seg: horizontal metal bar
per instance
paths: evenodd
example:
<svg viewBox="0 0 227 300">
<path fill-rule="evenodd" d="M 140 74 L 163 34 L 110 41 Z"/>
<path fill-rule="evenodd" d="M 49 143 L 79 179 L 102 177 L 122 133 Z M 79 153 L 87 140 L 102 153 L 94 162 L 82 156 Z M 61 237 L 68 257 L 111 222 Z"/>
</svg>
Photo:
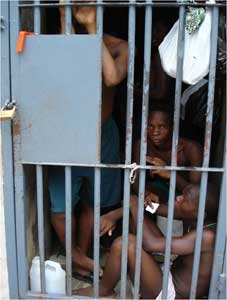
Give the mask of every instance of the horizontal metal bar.
<svg viewBox="0 0 227 300">
<path fill-rule="evenodd" d="M 76 299 L 74 300 L 81 299 L 92 299 L 85 296 L 76 295 L 66 296 L 65 294 L 63 298 L 62 294 L 50 294 L 36 293 L 28 292 L 23 299 L 24 300 L 28 300 L 33 299 L 37 300 L 38 299 L 49 299 L 47 300 L 54 299 L 71 299 L 69 300 Z"/>
<path fill-rule="evenodd" d="M 160 170 L 181 171 L 195 171 L 202 172 L 202 171 L 218 173 L 222 173 L 224 172 L 224 168 L 219 168 L 199 167 L 189 167 L 169 166 L 154 166 L 136 165 L 136 170 L 137 169 L 156 170 Z M 77 164 L 47 163 L 35 163 L 37 164 L 25 162 L 22 161 L 21 164 L 26 165 L 33 165 L 60 166 L 69 166 L 82 167 L 86 167 L 97 168 L 95 167 L 102 168 L 110 168 L 129 169 L 134 169 L 135 165 L 129 164 L 130 165 L 120 164 Z"/>
<path fill-rule="evenodd" d="M 113 2 L 106 2 L 101 4 L 96 2 L 92 2 L 88 3 L 83 2 L 65 3 L 66 4 L 58 3 L 50 3 L 30 4 L 31 3 L 19 4 L 20 9 L 21 8 L 25 8 L 38 7 L 36 6 L 43 7 L 56 7 L 77 6 L 95 6 L 116 7 L 126 7 L 130 6 L 143 7 L 149 6 L 158 7 L 172 7 L 189 6 L 187 5 L 198 7 L 204 6 L 209 7 L 215 7 L 213 6 L 220 7 L 225 7 L 226 5 L 226 0 L 225 2 L 215 3 L 205 3 L 201 4 L 201 3 L 180 2 L 137 2 L 133 3 L 125 2 L 119 2 L 115 1 Z"/>
</svg>

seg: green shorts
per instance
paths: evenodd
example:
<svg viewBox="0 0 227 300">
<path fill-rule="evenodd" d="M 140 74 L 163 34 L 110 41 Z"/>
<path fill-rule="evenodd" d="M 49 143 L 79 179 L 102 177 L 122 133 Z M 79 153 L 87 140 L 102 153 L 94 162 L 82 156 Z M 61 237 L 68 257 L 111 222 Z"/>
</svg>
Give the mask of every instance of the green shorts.
<svg viewBox="0 0 227 300">
<path fill-rule="evenodd" d="M 94 206 L 94 168 L 86 167 L 72 167 L 72 208 L 74 208 L 79 201 L 86 201 L 90 206 Z M 101 198 L 100 203 L 101 207 L 108 207 L 116 205 L 120 202 L 121 192 L 121 173 L 120 169 L 110 168 L 101 168 Z M 115 122 L 111 117 L 105 123 L 102 128 L 101 153 L 101 162 L 107 164 L 120 164 L 119 143 L 119 136 L 118 129 Z M 51 203 L 51 212 L 65 212 L 65 168 L 60 166 L 51 166 L 48 171 L 49 181 L 49 188 Z M 83 191 L 86 190 L 85 196 L 82 197 L 81 192 L 82 185 L 83 187 Z"/>
</svg>

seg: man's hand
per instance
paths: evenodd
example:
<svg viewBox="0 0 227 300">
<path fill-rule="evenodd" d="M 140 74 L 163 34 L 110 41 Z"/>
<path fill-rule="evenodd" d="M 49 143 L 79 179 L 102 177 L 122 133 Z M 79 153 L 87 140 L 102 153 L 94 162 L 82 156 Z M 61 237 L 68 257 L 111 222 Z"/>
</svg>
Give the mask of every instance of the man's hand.
<svg viewBox="0 0 227 300">
<path fill-rule="evenodd" d="M 152 158 L 149 156 L 147 156 L 146 159 L 147 162 L 155 166 L 165 166 L 168 164 L 165 161 L 157 157 Z M 171 174 L 169 170 L 150 170 L 150 173 L 152 177 L 155 173 L 156 174 L 161 177 L 165 179 L 169 179 L 170 178 L 170 174 Z"/>
<path fill-rule="evenodd" d="M 75 16 L 77 21 L 82 25 L 87 26 L 94 25 L 96 22 L 96 7 L 82 6 L 78 6 L 76 10 Z M 92 1 L 84 0 L 73 0 L 73 2 L 79 2 L 77 1 L 84 2 L 90 2 Z"/>
<path fill-rule="evenodd" d="M 111 236 L 113 231 L 116 227 L 116 223 L 115 220 L 112 219 L 110 215 L 106 214 L 104 215 L 102 215 L 100 221 L 100 236 L 102 236 L 106 234 L 108 231 L 109 236 Z"/>
<path fill-rule="evenodd" d="M 145 196 L 145 200 L 144 203 L 145 207 L 149 205 L 152 209 L 153 207 L 152 201 L 154 203 L 159 203 L 159 196 L 151 192 L 150 192 Z"/>
</svg>

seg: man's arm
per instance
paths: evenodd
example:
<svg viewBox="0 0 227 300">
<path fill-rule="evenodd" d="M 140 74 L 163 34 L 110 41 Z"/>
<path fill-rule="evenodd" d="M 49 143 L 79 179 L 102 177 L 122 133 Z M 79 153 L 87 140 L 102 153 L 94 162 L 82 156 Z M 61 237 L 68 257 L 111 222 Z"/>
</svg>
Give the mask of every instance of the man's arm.
<svg viewBox="0 0 227 300">
<path fill-rule="evenodd" d="M 102 66 L 103 80 L 106 86 L 109 87 L 116 86 L 125 79 L 127 73 L 128 57 L 128 43 L 125 41 L 105 34 L 103 45 L 103 51 L 102 56 L 103 54 Z M 85 25 L 85 26 L 89 34 L 96 34 L 96 23 Z"/>
<path fill-rule="evenodd" d="M 117 221 L 121 218 L 122 218 L 123 212 L 123 208 L 121 207 L 119 208 L 114 210 L 101 216 L 100 225 L 100 236 L 102 236 L 106 234 L 107 233 L 110 235 L 112 235 L 112 231 L 115 230 Z"/>
<path fill-rule="evenodd" d="M 201 146 L 197 143 L 193 141 L 187 141 L 187 143 L 185 146 L 184 155 L 185 155 L 190 167 L 198 167 L 202 165 L 202 150 Z M 177 172 L 176 179 L 176 186 L 178 190 L 183 191 L 184 187 L 191 183 L 195 184 L 199 184 L 200 182 L 201 176 L 201 172 L 195 171 L 190 171 L 189 174 L 189 178 L 187 179 L 181 175 L 181 172 Z M 167 170 L 156 170 L 151 173 L 156 174 L 165 179 L 170 179 L 171 172 Z M 152 163 L 157 166 L 165 166 L 167 162 L 157 157 L 153 157 L 155 158 L 149 158 L 151 163 Z"/>
<path fill-rule="evenodd" d="M 105 35 L 103 45 L 103 64 L 102 68 L 103 74 L 103 80 L 106 86 L 109 87 L 118 85 L 121 81 L 125 79 L 127 73 L 128 57 L 128 43 L 123 40 L 109 35 Z M 96 34 L 97 30 L 96 29 L 96 7 L 78 7 L 76 13 L 76 18 L 79 23 L 84 26 L 89 34 Z"/>
<path fill-rule="evenodd" d="M 171 252 L 172 254 L 181 255 L 188 255 L 194 253 L 195 242 L 196 238 L 196 231 L 192 231 L 188 233 L 181 237 L 175 237 L 172 239 L 171 246 Z M 146 241 L 143 241 L 143 246 L 144 250 L 151 253 L 155 252 L 159 252 L 164 253 L 165 251 L 166 238 L 164 237 L 158 237 L 153 234 L 152 229 L 149 233 L 149 238 L 146 239 Z M 214 246 L 215 239 L 215 235 L 213 231 L 209 230 L 203 230 L 202 239 L 202 244 L 201 251 L 203 252 L 207 252 L 212 250 Z M 152 225 L 156 226 L 155 224 Z"/>
<path fill-rule="evenodd" d="M 115 86 L 117 85 L 125 79 L 127 73 L 128 59 L 128 43 L 125 41 L 121 39 L 113 37 L 114 36 L 105 35 L 104 37 L 103 48 L 103 64 L 102 68 L 103 74 L 103 78 L 104 82 L 107 87 Z"/>
</svg>

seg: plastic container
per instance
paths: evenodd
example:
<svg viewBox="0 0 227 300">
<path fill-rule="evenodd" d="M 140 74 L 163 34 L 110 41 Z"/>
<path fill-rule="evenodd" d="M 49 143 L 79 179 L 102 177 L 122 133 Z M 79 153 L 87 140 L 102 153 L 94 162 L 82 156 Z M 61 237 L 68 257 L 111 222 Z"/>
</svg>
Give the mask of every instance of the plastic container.
<svg viewBox="0 0 227 300">
<path fill-rule="evenodd" d="M 60 264 L 56 262 L 50 260 L 46 260 L 48 261 L 45 261 L 45 271 L 46 293 L 63 294 L 65 294 L 65 282 L 66 272 L 62 269 Z M 30 281 L 31 291 L 34 292 L 39 293 L 41 292 L 40 271 L 40 260 L 39 256 L 37 256 L 33 258 L 31 267 L 30 272 Z"/>
</svg>

